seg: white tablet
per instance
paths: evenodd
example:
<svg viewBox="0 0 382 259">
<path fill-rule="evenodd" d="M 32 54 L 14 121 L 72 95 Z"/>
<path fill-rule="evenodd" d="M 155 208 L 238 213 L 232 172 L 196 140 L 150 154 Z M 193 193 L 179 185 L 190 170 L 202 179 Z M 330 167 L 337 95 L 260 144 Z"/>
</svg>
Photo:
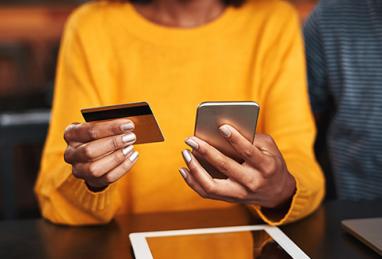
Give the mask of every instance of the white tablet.
<svg viewBox="0 0 382 259">
<path fill-rule="evenodd" d="M 253 226 L 241 226 L 212 228 L 179 230 L 131 233 L 129 236 L 136 259 L 169 259 L 179 259 L 177 258 L 188 259 L 210 258 L 229 259 L 278 258 L 310 258 L 278 228 L 265 225 L 255 225 Z"/>
</svg>

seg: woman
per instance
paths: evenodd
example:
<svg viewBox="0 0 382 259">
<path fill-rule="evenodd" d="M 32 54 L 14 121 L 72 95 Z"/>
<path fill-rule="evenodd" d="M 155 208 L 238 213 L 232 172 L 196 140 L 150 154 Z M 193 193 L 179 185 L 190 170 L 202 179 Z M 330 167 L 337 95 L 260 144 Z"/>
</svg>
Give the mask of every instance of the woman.
<svg viewBox="0 0 382 259">
<path fill-rule="evenodd" d="M 319 204 L 324 193 L 323 176 L 315 161 L 312 149 L 315 131 L 307 96 L 303 50 L 297 15 L 285 2 L 265 0 L 232 1 L 206 0 L 153 0 L 142 2 L 133 1 L 129 3 L 93 2 L 80 7 L 69 19 L 62 42 L 59 60 L 51 124 L 36 188 L 43 216 L 54 222 L 74 225 L 106 223 L 118 214 L 228 207 L 243 203 L 269 224 L 281 224 L 296 220 L 312 212 Z M 262 108 L 254 143 L 247 142 L 232 126 L 222 124 L 219 130 L 245 160 L 244 164 L 238 164 L 196 137 L 187 137 L 186 142 L 193 150 L 193 154 L 185 149 L 182 153 L 186 166 L 179 155 L 185 137 L 192 134 L 196 106 L 205 100 L 255 100 Z M 134 126 L 127 118 L 99 123 L 72 123 L 81 120 L 80 108 L 131 102 L 146 101 L 150 103 L 166 137 L 166 142 L 134 147 Z M 227 180 L 212 179 L 193 155 L 202 155 L 227 176 Z M 178 167 L 186 185 L 175 171 Z"/>
</svg>

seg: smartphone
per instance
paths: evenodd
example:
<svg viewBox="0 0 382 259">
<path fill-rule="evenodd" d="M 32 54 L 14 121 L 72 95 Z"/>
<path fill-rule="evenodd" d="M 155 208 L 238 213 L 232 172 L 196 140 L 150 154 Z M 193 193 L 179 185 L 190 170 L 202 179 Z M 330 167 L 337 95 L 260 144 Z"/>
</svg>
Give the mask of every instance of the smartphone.
<svg viewBox="0 0 382 259">
<path fill-rule="evenodd" d="M 258 117 L 260 109 L 259 105 L 255 102 L 249 101 L 227 101 L 223 102 L 203 102 L 198 106 L 197 111 L 194 135 L 199 138 L 205 141 L 217 149 L 225 155 L 241 163 L 244 161 L 242 159 L 225 138 L 221 134 L 218 129 L 222 124 L 227 124 L 238 130 L 249 142 L 253 143 L 255 135 Z M 223 179 L 228 177 L 225 176 L 210 165 L 201 157 L 197 157 L 202 166 L 215 178 Z"/>
</svg>

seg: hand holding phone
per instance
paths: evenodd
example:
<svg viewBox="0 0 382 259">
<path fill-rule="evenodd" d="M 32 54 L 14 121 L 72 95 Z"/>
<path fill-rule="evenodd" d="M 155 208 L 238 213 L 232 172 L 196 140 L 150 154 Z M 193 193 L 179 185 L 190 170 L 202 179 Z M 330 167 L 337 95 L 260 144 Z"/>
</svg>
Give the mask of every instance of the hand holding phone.
<svg viewBox="0 0 382 259">
<path fill-rule="evenodd" d="M 222 135 L 219 131 L 219 127 L 226 124 L 236 128 L 246 139 L 252 143 L 254 139 L 259 111 L 259 106 L 256 102 L 243 101 L 239 102 L 206 102 L 202 103 L 198 106 L 197 111 L 194 136 L 199 138 L 215 148 L 225 155 L 242 164 L 243 160 L 226 139 Z M 199 162 L 209 174 L 215 178 L 219 178 L 223 179 L 228 177 L 218 171 L 218 170 L 202 157 L 197 157 Z"/>
<path fill-rule="evenodd" d="M 274 140 L 268 135 L 258 133 L 253 141 L 248 140 L 238 129 L 229 124 L 217 125 L 215 121 L 210 120 L 209 124 L 216 128 L 220 135 L 228 144 L 232 150 L 228 151 L 221 148 L 221 150 L 210 144 L 209 140 L 193 136 L 186 139 L 186 144 L 192 148 L 192 153 L 188 150 L 184 150 L 182 154 L 188 168 L 180 168 L 179 170 L 188 185 L 203 198 L 219 200 L 244 204 L 249 204 L 258 205 L 265 208 L 270 208 L 289 207 L 289 203 L 296 189 L 296 183 L 293 176 L 289 172 L 283 157 Z M 201 161 L 205 161 L 219 172 L 225 177 L 217 177 L 206 168 L 203 167 Z"/>
</svg>

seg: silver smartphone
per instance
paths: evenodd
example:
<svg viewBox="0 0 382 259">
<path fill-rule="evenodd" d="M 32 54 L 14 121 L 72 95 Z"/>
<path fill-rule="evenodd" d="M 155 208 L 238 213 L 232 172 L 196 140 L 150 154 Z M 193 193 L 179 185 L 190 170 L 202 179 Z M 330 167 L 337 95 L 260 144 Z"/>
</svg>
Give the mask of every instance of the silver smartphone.
<svg viewBox="0 0 382 259">
<path fill-rule="evenodd" d="M 197 111 L 195 129 L 194 135 L 199 138 L 205 141 L 216 148 L 224 154 L 232 158 L 240 163 L 243 162 L 239 155 L 221 134 L 218 129 L 222 124 L 227 124 L 238 130 L 246 139 L 252 143 L 254 139 L 256 130 L 257 121 L 260 109 L 257 103 L 250 101 L 234 101 L 230 102 L 203 102 L 198 106 Z M 220 173 L 200 157 L 197 157 L 199 161 L 206 170 L 215 178 L 227 178 Z"/>
</svg>

